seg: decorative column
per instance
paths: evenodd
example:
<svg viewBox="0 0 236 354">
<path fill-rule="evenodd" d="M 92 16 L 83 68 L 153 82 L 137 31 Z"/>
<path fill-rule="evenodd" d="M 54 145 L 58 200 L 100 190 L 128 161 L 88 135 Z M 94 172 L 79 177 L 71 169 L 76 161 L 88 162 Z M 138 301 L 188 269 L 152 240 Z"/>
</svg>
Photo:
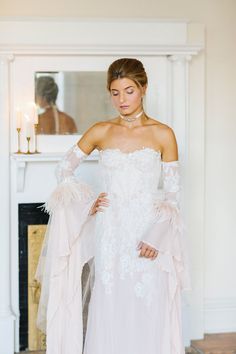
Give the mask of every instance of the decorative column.
<svg viewBox="0 0 236 354">
<path fill-rule="evenodd" d="M 0 199 L 0 213 L 1 217 L 0 230 L 0 238 L 1 242 L 0 253 L 0 282 L 1 286 L 0 295 L 0 354 L 14 354 L 14 316 L 11 309 L 10 277 L 11 276 L 10 269 L 10 163 L 9 159 L 10 151 L 10 135 L 9 96 L 9 64 L 13 57 L 5 55 L 0 57 L 0 138 L 0 188 L 1 192 Z"/>
<path fill-rule="evenodd" d="M 187 149 L 188 145 L 188 130 L 189 110 L 189 106 L 188 99 L 189 101 L 188 68 L 188 64 L 192 57 L 191 55 L 187 54 L 181 54 L 179 55 L 172 55 L 168 57 L 171 63 L 171 71 L 170 75 L 171 85 L 171 125 L 175 132 L 178 143 L 179 151 L 179 158 L 183 163 L 187 159 L 188 151 Z"/>
<path fill-rule="evenodd" d="M 185 218 L 187 218 L 185 205 L 187 205 L 188 197 L 187 193 L 188 177 L 188 157 L 189 135 L 189 72 L 188 68 L 189 62 L 192 58 L 192 56 L 188 54 L 182 54 L 176 55 L 167 56 L 170 62 L 170 69 L 169 80 L 170 90 L 169 88 L 170 96 L 169 103 L 170 109 L 170 113 L 169 122 L 175 133 L 178 145 L 179 159 L 181 163 L 181 170 L 182 184 L 184 187 L 182 194 L 182 198 L 181 202 L 184 215 L 185 213 Z"/>
<path fill-rule="evenodd" d="M 189 106 L 189 86 L 188 63 L 191 59 L 191 56 L 187 54 L 181 54 L 179 55 L 174 55 L 168 56 L 170 63 L 169 69 L 170 98 L 169 102 L 170 110 L 169 122 L 175 133 L 178 145 L 179 159 L 181 163 L 181 183 L 182 187 L 181 198 L 181 209 L 186 221 L 188 217 L 187 212 L 188 190 L 187 186 L 188 180 L 187 174 L 188 166 L 188 142 Z M 191 336 L 188 324 L 191 315 L 190 312 L 189 298 L 183 297 L 182 312 L 184 336 L 185 346 L 190 346 Z"/>
<path fill-rule="evenodd" d="M 181 206 L 184 217 L 186 228 L 186 238 L 189 249 L 192 292 L 183 298 L 183 325 L 185 336 L 186 346 L 193 338 L 202 338 L 204 333 L 204 262 L 199 262 L 199 259 L 204 260 L 204 159 L 204 151 L 202 148 L 202 137 L 197 130 L 193 132 L 190 124 L 189 99 L 190 95 L 189 82 L 189 63 L 195 53 L 191 54 L 185 53 L 178 55 L 172 55 L 168 57 L 169 59 L 171 96 L 170 101 L 171 110 L 170 115 L 170 123 L 175 132 L 179 149 L 179 159 L 181 163 L 181 179 L 182 191 Z M 189 140 L 193 134 L 198 136 L 200 147 L 198 149 L 194 148 Z M 200 70 L 199 75 L 201 93 L 204 95 L 204 86 L 201 86 L 201 82 L 204 72 Z M 204 115 L 198 118 L 204 122 Z M 198 103 L 200 105 L 204 104 L 204 99 Z M 192 115 L 192 121 L 195 115 Z M 190 104 L 194 107 L 193 103 Z"/>
</svg>

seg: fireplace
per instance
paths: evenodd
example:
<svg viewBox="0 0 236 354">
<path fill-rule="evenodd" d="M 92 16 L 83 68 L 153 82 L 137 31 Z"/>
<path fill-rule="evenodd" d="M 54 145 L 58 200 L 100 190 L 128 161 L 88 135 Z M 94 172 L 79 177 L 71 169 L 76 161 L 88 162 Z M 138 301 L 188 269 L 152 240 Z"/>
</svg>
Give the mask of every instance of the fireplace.
<svg viewBox="0 0 236 354">
<path fill-rule="evenodd" d="M 30 265 L 28 260 L 32 258 L 28 254 L 36 253 L 37 257 L 40 250 L 36 248 L 40 247 L 43 240 L 37 241 L 32 240 L 33 236 L 37 238 L 40 228 L 43 234 L 44 234 L 46 224 L 47 224 L 49 216 L 40 208 L 43 203 L 21 203 L 18 208 L 19 216 L 19 307 L 20 315 L 19 338 L 20 350 L 35 350 L 44 349 L 45 347 L 43 336 L 39 331 L 35 333 L 34 323 L 35 319 L 34 317 L 35 313 L 35 303 L 37 299 L 32 300 L 37 284 L 35 284 L 35 290 L 31 273 L 30 280 L 29 278 L 29 271 L 30 267 L 35 268 L 31 260 Z M 28 231 L 33 224 L 35 230 Z M 43 229 L 39 227 L 43 225 Z M 33 268 L 31 272 L 35 272 Z"/>
</svg>

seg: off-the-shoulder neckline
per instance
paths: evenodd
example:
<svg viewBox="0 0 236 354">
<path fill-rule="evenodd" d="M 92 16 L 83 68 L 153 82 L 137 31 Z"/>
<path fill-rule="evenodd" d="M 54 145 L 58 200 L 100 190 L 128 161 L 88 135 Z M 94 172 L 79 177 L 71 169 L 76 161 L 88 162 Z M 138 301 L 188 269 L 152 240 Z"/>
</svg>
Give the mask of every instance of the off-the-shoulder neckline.
<svg viewBox="0 0 236 354">
<path fill-rule="evenodd" d="M 123 151 L 119 148 L 108 148 L 97 150 L 100 152 L 98 153 L 103 153 L 109 151 L 116 151 L 121 153 L 122 154 L 127 155 L 131 155 L 136 153 L 139 152 L 147 150 L 151 151 L 157 154 L 161 155 L 161 151 L 159 150 L 155 150 L 154 148 L 148 147 L 143 147 L 129 152 Z"/>
<path fill-rule="evenodd" d="M 127 155 L 127 156 L 143 151 L 150 151 L 158 155 L 161 159 L 162 154 L 160 150 L 155 150 L 155 149 L 151 147 L 147 147 L 143 146 L 142 148 L 136 149 L 132 151 L 128 152 L 123 151 L 119 148 L 114 148 L 96 149 L 98 150 L 100 154 L 111 151 L 111 152 L 114 151 L 118 152 L 123 155 Z M 161 160 L 162 163 L 167 165 L 168 164 L 175 164 L 176 162 L 180 162 L 178 160 L 170 161 L 165 161 Z M 77 144 L 77 148 L 82 151 L 79 147 Z M 84 152 L 83 153 L 88 156 L 89 155 Z"/>
<path fill-rule="evenodd" d="M 98 150 L 100 154 L 102 154 L 106 152 L 111 152 L 113 151 L 118 152 L 123 155 L 127 156 L 132 155 L 139 152 L 144 151 L 150 151 L 158 155 L 161 159 L 161 155 L 162 155 L 160 150 L 155 150 L 154 148 L 148 147 L 144 147 L 140 148 L 130 152 L 126 152 L 122 151 L 120 148 L 107 148 Z M 165 161 L 161 160 L 162 164 L 168 166 L 172 165 L 176 165 L 176 163 L 179 163 L 179 160 L 169 161 Z"/>
</svg>

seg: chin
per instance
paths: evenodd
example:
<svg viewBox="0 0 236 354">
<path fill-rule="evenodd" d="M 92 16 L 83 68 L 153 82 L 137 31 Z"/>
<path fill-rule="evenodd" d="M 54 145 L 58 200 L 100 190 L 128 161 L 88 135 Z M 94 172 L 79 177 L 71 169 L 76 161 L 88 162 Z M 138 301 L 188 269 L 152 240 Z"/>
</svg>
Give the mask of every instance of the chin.
<svg viewBox="0 0 236 354">
<path fill-rule="evenodd" d="M 132 115 L 132 113 L 130 112 L 124 111 L 119 112 L 120 114 L 125 115 Z"/>
<path fill-rule="evenodd" d="M 129 107 L 129 109 L 125 109 L 119 110 L 119 113 L 123 115 L 131 115 L 134 111 L 135 110 L 131 110 Z"/>
</svg>

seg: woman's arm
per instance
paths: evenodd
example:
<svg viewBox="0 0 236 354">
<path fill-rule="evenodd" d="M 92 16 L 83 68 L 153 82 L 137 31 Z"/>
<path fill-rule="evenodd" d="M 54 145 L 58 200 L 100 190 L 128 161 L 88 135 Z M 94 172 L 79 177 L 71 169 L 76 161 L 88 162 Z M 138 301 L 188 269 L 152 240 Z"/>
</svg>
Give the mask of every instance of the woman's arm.
<svg viewBox="0 0 236 354">
<path fill-rule="evenodd" d="M 58 183 L 75 179 L 74 172 L 87 156 L 96 148 L 97 144 L 102 138 L 102 134 L 101 123 L 97 123 L 92 126 L 86 131 L 78 142 L 69 149 L 58 164 L 56 168 L 56 175 Z"/>
<path fill-rule="evenodd" d="M 58 164 L 56 168 L 56 175 L 58 183 L 67 182 L 75 182 L 77 185 L 77 179 L 75 175 L 75 171 L 83 161 L 83 160 L 87 158 L 88 154 L 92 152 L 96 147 L 99 141 L 103 138 L 104 130 L 101 123 L 97 123 L 87 130 L 79 141 L 69 149 L 62 159 Z M 108 193 L 101 192 L 98 196 L 94 202 L 90 210 L 89 215 L 92 215 L 99 211 L 100 212 L 104 212 L 103 206 L 107 207 L 109 205 L 109 201 L 106 197 Z M 75 192 L 78 186 L 74 190 L 74 195 L 76 194 Z M 73 184 L 69 187 L 72 188 Z"/>
<path fill-rule="evenodd" d="M 77 143 L 81 150 L 85 152 L 87 154 L 89 154 L 100 145 L 105 138 L 106 133 L 108 128 L 108 126 L 106 122 L 98 122 L 93 125 L 85 132 L 81 138 Z"/>
<path fill-rule="evenodd" d="M 178 148 L 176 138 L 173 130 L 169 127 L 164 130 L 162 140 L 163 151 L 162 158 L 162 175 L 163 181 L 164 201 L 179 208 L 179 203 L 180 181 L 180 177 L 178 155 Z"/>
<path fill-rule="evenodd" d="M 165 125 L 163 129 L 160 132 L 157 138 L 159 139 L 161 147 L 162 147 L 162 161 L 168 162 L 173 161 L 177 161 L 178 159 L 178 148 L 176 139 L 174 131 L 169 127 Z"/>
<path fill-rule="evenodd" d="M 157 212 L 159 221 L 163 220 L 164 221 L 172 215 L 172 206 L 178 207 L 179 203 L 180 175 L 179 177 L 178 149 L 174 131 L 169 127 L 164 124 L 162 129 L 158 131 L 156 138 L 158 138 L 160 142 L 162 149 L 162 175 L 163 181 L 164 201 L 157 208 Z M 140 251 L 140 255 L 153 260 L 157 257 L 158 253 L 158 248 L 155 242 L 155 235 L 149 233 L 148 237 L 144 240 L 139 243 L 138 248 Z M 163 233 L 167 231 L 168 226 L 168 222 L 162 223 L 163 229 Z M 162 218 L 159 217 L 162 215 Z M 158 226 L 161 228 L 161 225 Z"/>
</svg>

